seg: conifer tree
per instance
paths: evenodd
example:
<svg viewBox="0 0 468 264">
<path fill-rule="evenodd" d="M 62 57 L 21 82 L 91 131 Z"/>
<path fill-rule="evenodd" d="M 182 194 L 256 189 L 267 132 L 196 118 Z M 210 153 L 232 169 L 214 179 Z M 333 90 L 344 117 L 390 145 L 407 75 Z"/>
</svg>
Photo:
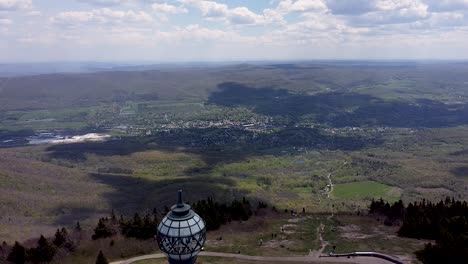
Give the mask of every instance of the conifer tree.
<svg viewBox="0 0 468 264">
<path fill-rule="evenodd" d="M 75 230 L 79 232 L 83 231 L 82 230 L 79 220 L 76 224 Z"/>
<path fill-rule="evenodd" d="M 99 253 L 96 260 L 96 264 L 109 264 L 109 263 L 107 259 L 104 255 L 102 251 L 99 251 Z"/>
<path fill-rule="evenodd" d="M 114 231 L 106 224 L 108 221 L 108 219 L 102 218 L 99 221 L 97 226 L 94 231 L 94 235 L 92 237 L 93 240 L 110 237 L 113 235 L 114 235 Z"/>
<path fill-rule="evenodd" d="M 42 234 L 40 238 L 38 241 L 38 246 L 35 248 L 30 249 L 28 253 L 30 260 L 34 263 L 48 262 L 52 261 L 53 257 L 55 256 L 56 250 L 47 240 Z"/>
<path fill-rule="evenodd" d="M 57 247 L 61 247 L 65 244 L 67 237 L 68 232 L 67 232 L 65 228 L 62 228 L 62 230 L 57 229 L 57 230 L 54 237 L 53 244 Z"/>
<path fill-rule="evenodd" d="M 13 263 L 16 264 L 24 264 L 26 261 L 26 250 L 22 245 L 17 242 L 16 241 L 13 247 L 7 258 L 8 261 Z"/>
</svg>

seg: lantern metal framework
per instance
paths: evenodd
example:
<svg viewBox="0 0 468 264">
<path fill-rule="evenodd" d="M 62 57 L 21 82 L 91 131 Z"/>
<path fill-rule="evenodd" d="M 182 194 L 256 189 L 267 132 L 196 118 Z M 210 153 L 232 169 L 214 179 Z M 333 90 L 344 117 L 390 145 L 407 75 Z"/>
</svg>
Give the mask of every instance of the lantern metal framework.
<svg viewBox="0 0 468 264">
<path fill-rule="evenodd" d="M 178 203 L 171 207 L 171 211 L 165 216 L 158 226 L 157 240 L 159 247 L 168 257 L 170 264 L 191 264 L 195 263 L 197 257 L 201 250 L 202 250 L 206 240 L 206 225 L 203 219 L 191 209 L 190 205 L 183 203 L 182 198 L 182 191 L 179 189 L 178 196 Z"/>
</svg>

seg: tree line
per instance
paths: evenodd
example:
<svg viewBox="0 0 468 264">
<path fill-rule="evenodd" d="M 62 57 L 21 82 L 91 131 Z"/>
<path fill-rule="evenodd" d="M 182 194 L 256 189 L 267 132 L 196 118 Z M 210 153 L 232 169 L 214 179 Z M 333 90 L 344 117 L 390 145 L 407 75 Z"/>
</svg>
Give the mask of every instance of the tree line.
<svg viewBox="0 0 468 264">
<path fill-rule="evenodd" d="M 47 263 L 52 261 L 58 250 L 62 249 L 68 251 L 74 251 L 75 247 L 74 243 L 70 237 L 68 232 L 66 228 L 58 229 L 57 230 L 51 244 L 42 234 L 37 243 L 37 247 L 26 248 L 18 242 L 16 241 L 7 257 L 7 261 L 17 264 L 32 263 Z"/>
<path fill-rule="evenodd" d="M 125 237 L 130 238 L 135 238 L 144 240 L 154 238 L 157 233 L 157 227 L 159 223 L 158 213 L 155 208 L 153 212 L 142 217 L 137 212 L 131 219 L 126 219 L 121 215 L 118 220 L 113 211 L 111 216 L 99 219 L 98 223 L 94 230 L 92 237 L 93 240 L 104 238 L 111 237 L 119 233 Z M 219 203 L 210 198 L 193 203 L 192 206 L 193 210 L 199 214 L 201 218 L 205 220 L 207 230 L 215 230 L 228 222 L 241 220 L 246 222 L 253 213 L 251 203 L 245 197 L 240 201 L 235 199 L 230 203 Z M 258 208 L 267 208 L 267 203 L 259 202 Z M 164 213 L 166 213 L 170 210 L 167 206 Z"/>
<path fill-rule="evenodd" d="M 107 217 L 99 219 L 98 223 L 94 230 L 94 234 L 92 235 L 92 239 L 95 240 L 103 238 L 111 237 L 119 233 L 125 237 L 130 238 L 135 238 L 144 240 L 154 238 L 157 233 L 157 228 L 159 221 L 157 210 L 154 209 L 153 212 L 142 217 L 136 212 L 133 217 L 126 220 L 122 214 L 118 220 L 112 211 L 111 218 Z"/>
<path fill-rule="evenodd" d="M 384 215 L 386 218 L 384 223 L 388 225 L 400 220 L 401 224 L 397 234 L 400 236 L 421 239 L 426 239 L 435 240 L 435 244 L 431 243 L 426 244 L 425 249 L 416 252 L 418 259 L 425 263 L 465 263 L 468 258 L 468 205 L 466 201 L 460 201 L 449 197 L 436 203 L 424 200 L 419 202 L 409 203 L 406 208 L 401 200 L 391 205 L 381 199 L 376 201 L 372 200 L 369 213 L 373 214 Z"/>
<path fill-rule="evenodd" d="M 251 203 L 244 197 L 241 201 L 235 200 L 228 204 L 220 204 L 216 202 L 211 198 L 204 200 L 199 201 L 193 204 L 193 208 L 205 221 L 207 230 L 215 230 L 228 222 L 233 221 L 239 221 L 237 220 L 247 221 L 253 213 Z M 265 208 L 266 204 L 260 201 L 258 208 Z"/>
<path fill-rule="evenodd" d="M 9 248 L 9 253 L 6 258 L 7 261 L 15 264 L 36 263 L 47 263 L 52 261 L 59 251 L 70 253 L 76 250 L 77 246 L 77 233 L 81 239 L 81 230 L 80 222 L 78 222 L 71 235 L 66 228 L 58 229 L 53 238 L 48 239 L 41 234 L 36 247 L 27 248 L 17 241 L 11 248 L 4 243 L 0 248 L 0 254 Z M 119 234 L 127 238 L 134 238 L 142 240 L 153 239 L 156 235 L 159 222 L 160 216 L 169 212 L 167 205 L 161 215 L 155 208 L 151 213 L 141 216 L 137 212 L 131 217 L 127 218 L 122 215 L 118 218 L 115 214 L 113 210 L 108 217 L 100 218 L 91 236 L 91 240 L 96 240 L 115 236 Z M 214 230 L 231 221 L 246 221 L 253 215 L 253 208 L 249 202 L 245 197 L 241 200 L 235 200 L 229 203 L 219 203 L 210 198 L 193 203 L 192 207 L 206 222 L 207 230 Z M 107 260 L 101 251 L 95 263 L 107 263 Z M 267 204 L 259 201 L 257 209 L 268 208 Z"/>
</svg>

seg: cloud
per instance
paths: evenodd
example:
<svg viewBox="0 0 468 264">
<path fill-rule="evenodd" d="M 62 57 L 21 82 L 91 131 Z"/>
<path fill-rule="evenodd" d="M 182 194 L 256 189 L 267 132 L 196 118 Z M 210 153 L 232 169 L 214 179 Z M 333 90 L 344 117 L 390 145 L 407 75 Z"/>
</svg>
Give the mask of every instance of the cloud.
<svg viewBox="0 0 468 264">
<path fill-rule="evenodd" d="M 62 12 L 50 19 L 55 24 L 66 26 L 74 27 L 83 25 L 88 24 L 107 24 L 111 25 L 113 24 L 144 23 L 152 22 L 154 20 L 150 15 L 143 11 L 139 11 L 135 12 L 131 10 L 127 11 L 114 10 L 107 8 L 103 8 L 99 9 L 95 9 L 90 11 L 74 11 Z"/>
<path fill-rule="evenodd" d="M 310 13 L 318 13 L 327 11 L 327 7 L 324 0 L 299 0 L 295 1 L 289 0 L 280 0 L 275 8 L 264 9 L 263 13 L 264 19 L 266 23 L 275 23 L 284 26 L 288 24 L 285 16 L 291 13 L 299 13 L 303 14 Z"/>
<path fill-rule="evenodd" d="M 458 28 L 464 27 L 468 25 L 468 21 L 466 18 L 464 13 L 460 12 L 439 12 L 431 14 L 430 18 L 422 21 L 418 21 L 409 25 L 411 29 L 418 30 L 423 30 L 427 32 L 435 32 L 439 30 L 445 31 L 454 30 Z"/>
<path fill-rule="evenodd" d="M 203 16 L 209 20 L 222 20 L 228 23 L 237 25 L 242 24 L 246 25 L 263 24 L 268 21 L 264 15 L 260 15 L 253 12 L 246 7 L 229 8 L 226 4 L 222 4 L 214 1 L 196 0 L 178 0 L 183 4 L 188 6 L 192 6 L 198 8 L 201 12 Z"/>
<path fill-rule="evenodd" d="M 442 12 L 451 11 L 464 10 L 468 10 L 468 0 L 424 0 L 425 3 L 429 6 L 429 10 L 432 12 Z"/>
<path fill-rule="evenodd" d="M 410 23 L 421 20 L 428 19 L 431 15 L 428 10 L 428 6 L 420 0 L 371 0 L 367 5 L 359 1 L 355 9 L 348 9 L 352 7 L 342 3 L 334 6 L 335 10 L 331 9 L 333 14 L 337 9 L 344 13 L 341 17 L 346 20 L 352 25 L 357 26 L 378 26 L 386 24 L 397 24 Z M 346 15 L 346 13 L 350 13 L 354 15 Z M 333 8 L 333 4 L 329 5 Z"/>
<path fill-rule="evenodd" d="M 129 0 L 77 0 L 80 2 L 88 3 L 88 4 L 100 6 L 111 6 L 120 5 L 127 2 Z"/>
<path fill-rule="evenodd" d="M 181 59 L 193 58 L 202 59 L 206 56 L 213 59 L 245 58 L 296 58 L 333 57 L 338 58 L 383 56 L 400 58 L 419 53 L 419 46 L 426 45 L 426 50 L 434 50 L 435 54 L 451 54 L 460 53 L 468 56 L 464 48 L 468 43 L 468 0 L 272 0 L 259 10 L 259 1 L 189 0 L 77 0 L 74 4 L 62 4 L 49 9 L 51 1 L 45 1 L 39 6 L 32 6 L 32 1 L 0 0 L 0 53 L 4 58 L 44 56 L 54 59 L 71 50 L 93 57 L 113 59 L 134 56 L 138 59 L 148 56 Z M 4 10 L 18 10 L 27 8 L 19 14 L 7 14 Z M 98 6 L 79 5 L 74 9 L 77 1 L 86 2 Z M 35 45 L 49 50 L 50 54 L 34 49 Z M 171 18 L 171 23 L 158 23 L 176 13 Z M 30 49 L 20 49 L 29 43 Z M 17 49 L 14 44 L 18 42 L 22 43 Z"/>
<path fill-rule="evenodd" d="M 331 12 L 331 13 L 339 15 L 359 15 L 376 10 L 375 1 L 369 0 L 327 0 L 326 3 L 327 6 Z"/>
<path fill-rule="evenodd" d="M 151 5 L 151 6 L 154 11 L 159 12 L 171 14 L 184 14 L 188 13 L 188 10 L 185 8 L 167 4 L 168 3 L 155 3 Z"/>
<path fill-rule="evenodd" d="M 227 15 L 229 11 L 229 7 L 225 4 L 221 4 L 213 1 L 193 0 L 181 0 L 182 3 L 188 5 L 194 6 L 200 9 L 200 10 L 205 17 L 223 17 Z"/>
<path fill-rule="evenodd" d="M 370 22 L 379 23 L 402 23 L 411 22 L 428 18 L 429 17 L 428 6 L 418 0 L 381 0 L 376 2 L 376 6 L 378 11 L 374 13 L 369 13 L 368 19 L 370 19 Z"/>
<path fill-rule="evenodd" d="M 390 24 L 409 23 L 420 20 L 427 19 L 430 15 L 427 4 L 420 0 L 327 0 L 327 6 L 332 14 L 341 16 L 354 24 L 359 24 L 368 25 L 373 24 L 375 25 Z"/>
<path fill-rule="evenodd" d="M 349 39 L 358 36 L 364 36 L 369 34 L 371 30 L 366 27 L 354 27 L 350 26 L 344 21 L 328 13 L 306 13 L 302 15 L 303 21 L 287 25 L 283 29 L 279 29 L 273 32 L 271 38 L 275 40 L 274 42 L 284 45 L 303 45 L 312 44 L 322 46 L 335 45 L 349 41 Z"/>
<path fill-rule="evenodd" d="M 5 10 L 11 10 L 26 9 L 32 7 L 32 0 L 0 0 L 0 11 Z"/>
<path fill-rule="evenodd" d="M 243 7 L 238 7 L 229 11 L 227 15 L 227 19 L 233 24 L 257 24 L 264 23 L 265 21 L 264 17 L 253 12 L 248 9 L 249 8 Z"/>
<path fill-rule="evenodd" d="M 325 10 L 328 8 L 323 0 L 299 0 L 295 1 L 289 0 L 284 0 L 278 3 L 278 9 L 283 10 L 286 12 L 301 12 L 320 11 Z"/>
<path fill-rule="evenodd" d="M 232 41 L 236 42 L 244 38 L 236 33 L 222 30 L 218 29 L 211 29 L 203 27 L 197 24 L 194 24 L 183 27 L 177 27 L 174 31 L 164 32 L 158 32 L 155 39 L 165 41 L 169 43 L 189 41 L 191 42 L 196 41 L 218 41 L 222 42 L 227 41 Z"/>
<path fill-rule="evenodd" d="M 10 25 L 14 22 L 10 19 L 6 18 L 1 18 L 0 16 L 0 25 L 3 26 Z"/>
</svg>

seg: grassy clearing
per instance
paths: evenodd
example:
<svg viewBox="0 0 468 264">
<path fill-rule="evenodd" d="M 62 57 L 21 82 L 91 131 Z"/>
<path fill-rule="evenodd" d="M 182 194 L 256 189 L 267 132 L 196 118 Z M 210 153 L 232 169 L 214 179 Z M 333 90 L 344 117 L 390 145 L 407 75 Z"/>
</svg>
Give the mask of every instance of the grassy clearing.
<svg viewBox="0 0 468 264">
<path fill-rule="evenodd" d="M 326 247 L 325 252 L 330 252 L 332 249 L 332 244 L 336 246 L 336 253 L 343 253 L 361 251 L 374 251 L 386 253 L 392 255 L 404 256 L 415 261 L 414 252 L 423 248 L 426 241 L 397 237 L 398 226 L 389 227 L 382 224 L 383 219 L 378 220 L 369 217 L 349 216 L 340 215 L 333 218 L 331 222 L 326 223 L 324 238 L 331 245 Z"/>
<path fill-rule="evenodd" d="M 333 196 L 338 199 L 363 199 L 382 198 L 389 201 L 397 201 L 400 197 L 399 190 L 394 187 L 380 183 L 371 181 L 366 181 L 362 182 L 356 182 L 340 184 L 335 184 L 333 192 Z"/>
<path fill-rule="evenodd" d="M 246 222 L 233 222 L 228 225 L 224 226 L 220 229 L 209 233 L 206 245 L 206 251 L 233 253 L 239 253 L 249 255 L 276 256 L 307 255 L 310 250 L 315 250 L 320 247 L 317 232 L 319 226 L 324 217 L 319 217 L 304 215 L 292 216 L 288 213 L 272 213 L 268 209 L 264 211 L 262 216 L 257 216 Z M 222 236 L 222 240 L 217 239 Z"/>
</svg>

